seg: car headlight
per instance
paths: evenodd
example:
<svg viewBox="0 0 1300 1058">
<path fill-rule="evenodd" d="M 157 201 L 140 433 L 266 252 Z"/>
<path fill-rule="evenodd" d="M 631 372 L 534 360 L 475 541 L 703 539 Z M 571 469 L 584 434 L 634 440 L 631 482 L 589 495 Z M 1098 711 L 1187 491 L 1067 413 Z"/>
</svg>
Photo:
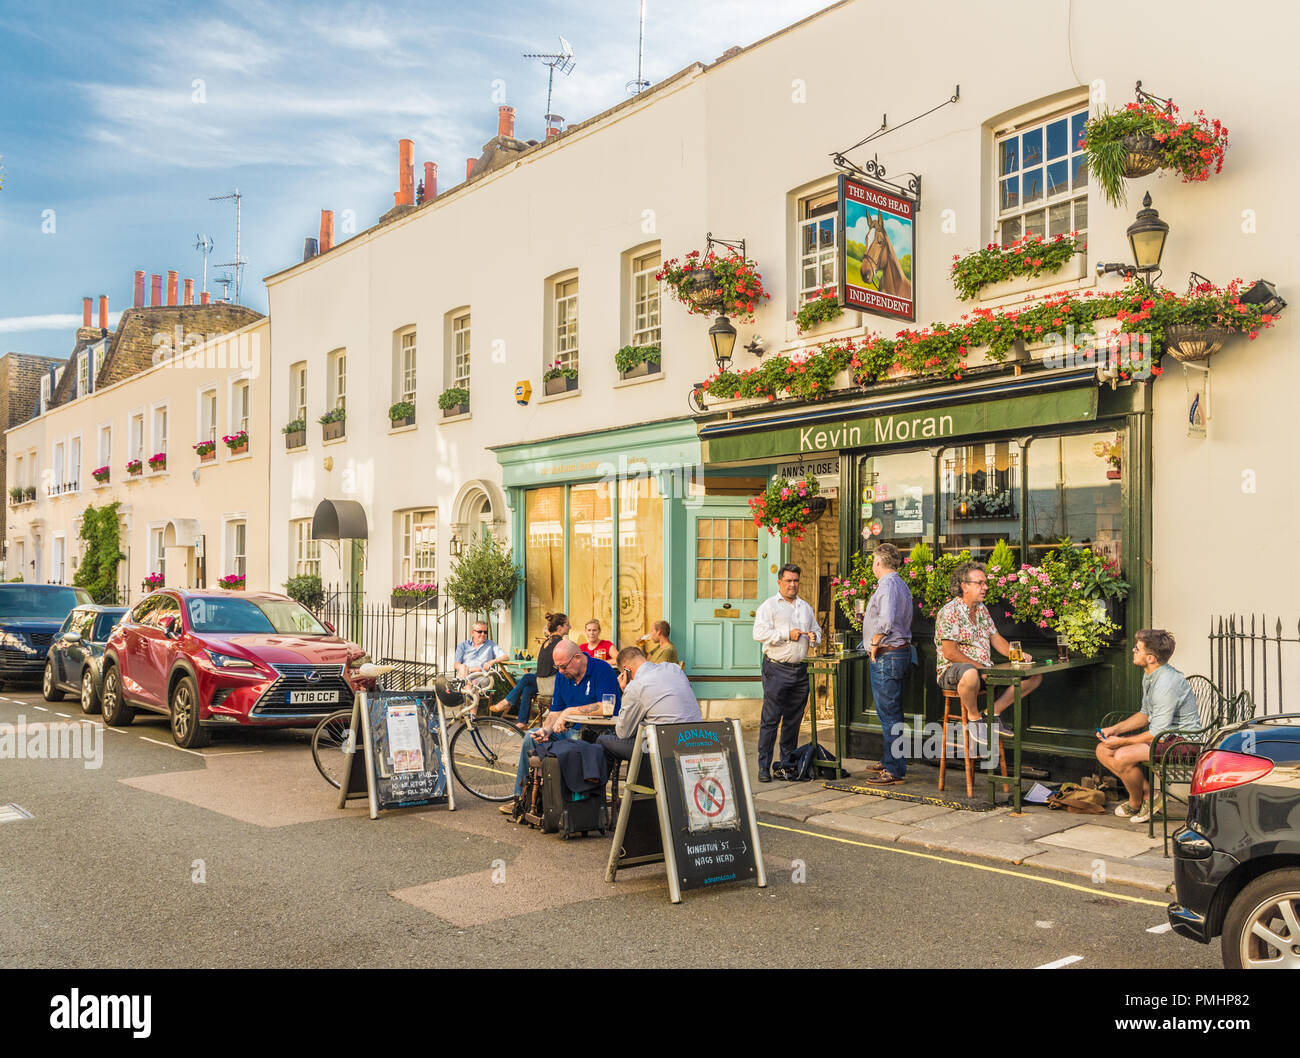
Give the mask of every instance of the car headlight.
<svg viewBox="0 0 1300 1058">
<path fill-rule="evenodd" d="M 215 668 L 226 670 L 233 669 L 243 669 L 252 670 L 258 667 L 249 660 L 213 651 L 205 651 Z"/>
<path fill-rule="evenodd" d="M 0 634 L 0 646 L 18 650 L 28 653 L 35 653 L 34 649 L 21 634 L 5 632 Z"/>
</svg>

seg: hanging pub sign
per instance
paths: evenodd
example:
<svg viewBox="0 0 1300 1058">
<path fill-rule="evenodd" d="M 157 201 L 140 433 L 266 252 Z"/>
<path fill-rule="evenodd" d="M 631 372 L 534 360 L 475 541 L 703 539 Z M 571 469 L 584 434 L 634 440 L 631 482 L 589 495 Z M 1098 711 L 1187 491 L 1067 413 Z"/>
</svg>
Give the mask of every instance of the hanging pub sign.
<svg viewBox="0 0 1300 1058">
<path fill-rule="evenodd" d="M 841 174 L 839 178 L 839 222 L 843 237 L 840 248 L 839 275 L 844 277 L 842 303 L 844 307 L 909 321 L 916 320 L 913 278 L 915 274 L 914 201 Z"/>
</svg>

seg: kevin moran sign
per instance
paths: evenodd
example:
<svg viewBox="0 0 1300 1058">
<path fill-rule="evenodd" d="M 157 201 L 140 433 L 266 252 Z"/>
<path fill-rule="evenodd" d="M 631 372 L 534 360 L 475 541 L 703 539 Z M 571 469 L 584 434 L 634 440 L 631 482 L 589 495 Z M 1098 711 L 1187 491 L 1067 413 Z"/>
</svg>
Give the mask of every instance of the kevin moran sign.
<svg viewBox="0 0 1300 1058">
<path fill-rule="evenodd" d="M 804 423 L 772 425 L 741 420 L 704 428 L 701 435 L 706 447 L 706 461 L 711 463 L 829 452 L 940 440 L 964 435 L 1047 426 L 1095 419 L 1097 410 L 1097 389 L 1093 386 L 1071 390 L 943 407 L 919 408 L 869 416 L 853 415 Z"/>
</svg>

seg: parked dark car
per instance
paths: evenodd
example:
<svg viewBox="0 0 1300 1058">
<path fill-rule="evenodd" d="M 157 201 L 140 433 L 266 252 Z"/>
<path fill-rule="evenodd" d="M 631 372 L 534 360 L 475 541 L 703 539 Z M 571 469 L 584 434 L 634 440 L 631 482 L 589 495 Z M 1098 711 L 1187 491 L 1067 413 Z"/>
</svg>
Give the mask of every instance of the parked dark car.
<svg viewBox="0 0 1300 1058">
<path fill-rule="evenodd" d="M 1300 967 L 1300 713 L 1255 719 L 1220 731 L 1209 740 L 1197 763 L 1191 786 L 1187 823 L 1173 835 L 1176 902 L 1169 904 L 1168 919 L 1176 933 L 1207 944 L 1219 935 L 1226 968 Z"/>
<path fill-rule="evenodd" d="M 59 585 L 16 583 L 0 583 L 0 687 L 7 682 L 41 680 L 50 646 L 70 611 L 78 605 L 92 603 L 91 596 L 83 588 Z"/>
<path fill-rule="evenodd" d="M 100 712 L 101 663 L 106 641 L 127 608 L 116 606 L 110 607 L 91 604 L 80 606 L 70 612 L 50 646 L 44 672 L 42 689 L 45 700 L 51 702 L 61 701 L 67 691 L 79 695 L 82 711 L 88 715 Z"/>
<path fill-rule="evenodd" d="M 174 742 L 188 749 L 207 745 L 216 726 L 314 726 L 327 713 L 352 707 L 355 689 L 374 689 L 374 680 L 359 675 L 359 667 L 370 659 L 359 646 L 340 637 L 290 597 L 271 593 L 168 589 L 153 592 L 129 611 L 109 636 L 104 655 L 101 706 L 105 723 L 111 727 L 130 723 L 139 709 L 169 715 Z"/>
</svg>

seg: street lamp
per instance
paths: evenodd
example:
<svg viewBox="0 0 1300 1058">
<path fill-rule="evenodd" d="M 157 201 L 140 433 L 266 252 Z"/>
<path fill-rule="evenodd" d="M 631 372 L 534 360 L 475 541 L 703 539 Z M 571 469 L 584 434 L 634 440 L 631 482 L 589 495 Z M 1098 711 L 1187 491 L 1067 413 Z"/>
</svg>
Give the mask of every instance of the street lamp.
<svg viewBox="0 0 1300 1058">
<path fill-rule="evenodd" d="M 1151 274 L 1158 271 L 1164 247 L 1169 231 L 1168 223 L 1160 219 L 1158 212 L 1151 205 L 1151 197 L 1149 192 L 1144 195 L 1143 207 L 1138 213 L 1135 221 L 1127 228 L 1126 232 L 1135 264 L 1117 263 L 1099 263 L 1096 268 L 1097 276 L 1116 272 L 1128 279 L 1139 273 L 1149 290 L 1153 288 Z"/>
<path fill-rule="evenodd" d="M 737 332 L 726 316 L 719 316 L 708 332 L 709 339 L 712 347 L 715 360 L 720 371 L 725 371 L 729 368 L 737 337 Z"/>
</svg>

